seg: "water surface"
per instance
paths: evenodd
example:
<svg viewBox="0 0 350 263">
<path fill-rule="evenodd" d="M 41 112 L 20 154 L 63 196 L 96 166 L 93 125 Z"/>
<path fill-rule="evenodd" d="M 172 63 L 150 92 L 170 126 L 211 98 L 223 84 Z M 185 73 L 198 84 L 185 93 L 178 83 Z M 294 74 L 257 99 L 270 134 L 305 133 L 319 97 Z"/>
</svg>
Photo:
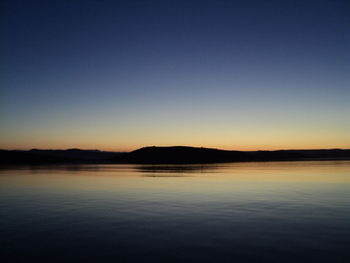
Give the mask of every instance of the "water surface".
<svg viewBox="0 0 350 263">
<path fill-rule="evenodd" d="M 200 165 L 72 165 L 5 167 L 0 168 L 0 249 L 2 262 L 214 262 L 350 262 L 350 161 L 239 163 Z"/>
</svg>

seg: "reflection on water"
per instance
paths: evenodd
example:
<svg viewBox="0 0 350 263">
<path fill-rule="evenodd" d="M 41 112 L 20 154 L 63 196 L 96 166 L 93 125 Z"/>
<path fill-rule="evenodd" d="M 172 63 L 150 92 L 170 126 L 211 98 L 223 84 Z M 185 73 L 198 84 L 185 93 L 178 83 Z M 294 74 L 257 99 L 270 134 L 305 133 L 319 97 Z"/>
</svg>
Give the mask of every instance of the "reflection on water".
<svg viewBox="0 0 350 263">
<path fill-rule="evenodd" d="M 349 244 L 350 240 L 350 161 L 345 161 L 307 162 L 235 163 L 199 165 L 76 165 L 1 167 L 0 172 L 0 251 L 4 262 L 174 262 L 350 262 Z"/>
<path fill-rule="evenodd" d="M 215 172 L 219 167 L 218 165 L 212 164 L 196 164 L 188 165 L 190 164 L 168 165 L 162 165 L 156 164 L 154 165 L 135 165 L 135 167 L 136 171 L 141 173 L 145 176 L 154 177 L 171 177 L 190 176 L 194 173 L 201 173 L 201 174 L 210 172 L 215 173 Z"/>
</svg>

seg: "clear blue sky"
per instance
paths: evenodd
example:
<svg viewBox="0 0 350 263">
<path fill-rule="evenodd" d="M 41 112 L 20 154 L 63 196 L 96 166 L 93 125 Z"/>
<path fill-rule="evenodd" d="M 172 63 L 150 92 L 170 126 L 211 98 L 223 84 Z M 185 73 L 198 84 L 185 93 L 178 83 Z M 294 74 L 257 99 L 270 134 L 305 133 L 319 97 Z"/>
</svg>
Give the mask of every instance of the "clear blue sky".
<svg viewBox="0 0 350 263">
<path fill-rule="evenodd" d="M 1 84 L 0 103 L 1 133 L 0 148 L 13 149 L 46 148 L 97 148 L 107 150 L 129 150 L 148 145 L 187 145 L 234 149 L 323 148 L 350 148 L 350 5 L 348 1 L 160 1 L 87 1 L 26 1 L 8 0 L 1 3 Z"/>
</svg>

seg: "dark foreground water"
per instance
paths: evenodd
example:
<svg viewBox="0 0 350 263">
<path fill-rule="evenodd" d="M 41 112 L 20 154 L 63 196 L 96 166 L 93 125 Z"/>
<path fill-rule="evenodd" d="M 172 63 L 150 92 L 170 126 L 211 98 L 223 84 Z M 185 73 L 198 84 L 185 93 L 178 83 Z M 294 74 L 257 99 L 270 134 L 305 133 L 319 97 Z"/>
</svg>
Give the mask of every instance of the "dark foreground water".
<svg viewBox="0 0 350 263">
<path fill-rule="evenodd" d="M 313 162 L 238 163 L 234 164 L 160 166 L 120 165 L 84 165 L 25 167 L 18 168 L 4 167 L 0 168 L 0 262 L 280 262 L 350 262 L 350 161 L 345 161 Z"/>
</svg>

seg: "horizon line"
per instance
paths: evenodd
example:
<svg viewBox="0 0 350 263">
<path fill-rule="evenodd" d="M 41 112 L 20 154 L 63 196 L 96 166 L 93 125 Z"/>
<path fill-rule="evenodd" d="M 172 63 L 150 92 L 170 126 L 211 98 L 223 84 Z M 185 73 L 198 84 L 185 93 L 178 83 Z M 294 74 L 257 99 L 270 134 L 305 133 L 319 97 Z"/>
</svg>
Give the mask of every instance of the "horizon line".
<svg viewBox="0 0 350 263">
<path fill-rule="evenodd" d="M 60 151 L 74 150 L 91 151 L 109 152 L 122 153 L 127 153 L 132 152 L 139 149 L 146 148 L 156 147 L 159 148 L 182 147 L 195 148 L 212 149 L 226 151 L 236 151 L 245 152 L 266 151 L 292 151 L 313 150 L 350 150 L 350 148 L 341 148 L 337 147 L 331 148 L 295 148 L 273 149 L 267 149 L 249 150 L 223 149 L 211 147 L 194 146 L 182 145 L 160 146 L 150 145 L 152 146 L 145 146 L 141 147 L 128 151 L 105 150 L 86 148 L 79 148 L 75 147 L 69 148 L 41 148 L 19 149 L 4 149 L 0 148 L 0 150 L 7 151 L 29 151 L 33 150 Z"/>
</svg>

